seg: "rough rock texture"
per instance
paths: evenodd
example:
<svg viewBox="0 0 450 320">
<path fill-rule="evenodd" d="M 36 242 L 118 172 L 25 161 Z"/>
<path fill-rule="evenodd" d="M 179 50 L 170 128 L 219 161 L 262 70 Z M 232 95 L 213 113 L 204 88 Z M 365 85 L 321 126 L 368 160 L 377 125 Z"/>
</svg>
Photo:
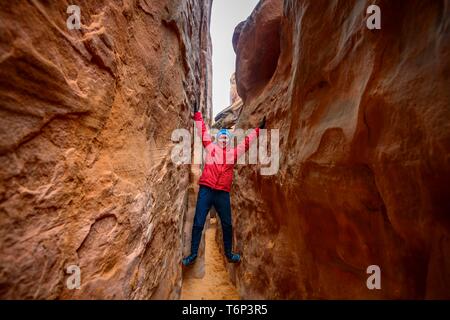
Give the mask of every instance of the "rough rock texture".
<svg viewBox="0 0 450 320">
<path fill-rule="evenodd" d="M 235 74 L 233 74 L 230 81 L 230 106 L 221 111 L 215 118 L 215 122 L 213 127 L 217 129 L 224 128 L 234 128 L 235 125 L 239 117 L 242 110 L 243 103 L 237 92 L 236 82 L 235 78 Z"/>
<path fill-rule="evenodd" d="M 240 167 L 232 192 L 236 246 L 243 254 L 243 263 L 230 269 L 243 298 L 450 298 L 450 197 L 448 185 L 450 178 L 450 9 L 448 1 L 345 1 L 285 0 L 280 24 L 273 8 L 284 3 L 280 0 L 262 1 L 241 29 L 237 46 L 237 74 L 238 92 L 245 102 L 238 126 L 251 127 L 264 115 L 268 115 L 268 127 L 280 129 L 280 171 L 274 176 L 261 176 L 257 167 L 250 165 Z M 374 3 L 380 6 L 382 13 L 382 30 L 366 29 L 366 8 Z M 366 287 L 367 269 L 371 264 L 381 267 L 381 290 L 370 290 Z M 276 56 L 279 35 L 280 55 Z M 273 75 L 268 74 L 275 64 Z"/>
<path fill-rule="evenodd" d="M 232 74 L 230 81 L 230 105 L 234 104 L 235 103 L 239 100 L 239 101 L 242 100 L 239 95 L 237 91 L 236 78 L 235 73 Z"/>
<path fill-rule="evenodd" d="M 218 236 L 222 236 L 217 231 L 219 228 L 217 219 L 207 219 L 208 226 L 205 231 L 206 254 L 205 255 L 205 274 L 201 279 L 197 278 L 184 278 L 180 299 L 185 300 L 238 300 L 239 298 L 236 288 L 233 285 L 230 280 L 229 274 L 226 269 L 224 264 L 223 257 L 220 247 Z"/>
<path fill-rule="evenodd" d="M 210 18 L 211 14 L 212 0 L 204 0 L 203 14 L 207 14 L 207 20 L 202 20 L 202 43 L 201 47 L 204 59 L 200 65 L 196 64 L 196 73 L 206 72 L 206 77 L 203 79 L 206 80 L 201 87 L 202 91 L 196 93 L 197 96 L 206 93 L 205 102 L 200 101 L 204 108 L 201 110 L 205 121 L 208 125 L 212 123 L 212 62 L 212 44 L 209 33 L 210 27 Z M 196 204 L 199 187 L 198 182 L 202 172 L 201 165 L 193 163 L 190 167 L 190 182 L 188 190 L 188 199 L 187 210 L 184 216 L 183 227 L 183 246 L 182 255 L 184 257 L 190 254 L 192 226 L 195 213 Z M 201 241 L 198 252 L 196 263 L 188 268 L 183 268 L 183 279 L 196 278 L 203 278 L 205 274 L 205 233 L 204 231 Z M 197 134 L 195 126 L 192 120 L 190 121 L 192 137 Z M 209 223 L 206 223 L 205 230 L 207 229 Z M 190 37 L 191 40 L 196 38 Z M 189 42 L 188 38 L 185 42 Z"/>
<path fill-rule="evenodd" d="M 190 170 L 188 166 L 175 166 L 171 160 L 171 134 L 174 129 L 191 127 L 190 102 L 196 96 L 200 98 L 203 114 L 210 117 L 211 111 L 209 18 L 211 1 L 207 0 L 170 1 L 166 0 L 78 1 L 81 11 L 82 30 L 68 30 L 66 25 L 68 1 L 44 1 L 1 2 L 0 18 L 0 290 L 0 298 L 116 298 L 120 299 L 179 298 L 181 282 L 182 225 L 189 201 Z M 66 267 L 77 264 L 81 269 L 81 289 L 69 290 L 66 286 Z"/>
</svg>

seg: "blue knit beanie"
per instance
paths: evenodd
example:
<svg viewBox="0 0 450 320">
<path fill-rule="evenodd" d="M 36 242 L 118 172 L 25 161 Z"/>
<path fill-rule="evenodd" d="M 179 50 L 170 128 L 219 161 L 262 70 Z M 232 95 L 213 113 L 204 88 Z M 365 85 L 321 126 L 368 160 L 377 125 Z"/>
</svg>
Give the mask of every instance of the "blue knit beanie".
<svg viewBox="0 0 450 320">
<path fill-rule="evenodd" d="M 231 132 L 230 134 L 229 130 L 225 129 L 220 129 L 216 136 L 217 140 L 218 139 L 220 135 L 227 135 L 230 140 L 231 138 Z"/>
</svg>

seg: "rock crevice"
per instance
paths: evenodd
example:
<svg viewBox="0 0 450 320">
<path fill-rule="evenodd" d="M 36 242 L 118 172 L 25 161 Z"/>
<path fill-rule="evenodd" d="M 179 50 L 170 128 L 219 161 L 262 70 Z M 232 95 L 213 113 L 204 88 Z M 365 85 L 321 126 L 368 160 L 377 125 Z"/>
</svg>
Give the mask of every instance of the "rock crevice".
<svg viewBox="0 0 450 320">
<path fill-rule="evenodd" d="M 243 298 L 309 298 L 330 299 L 374 298 L 395 299 L 449 298 L 450 274 L 449 246 L 450 232 L 448 190 L 444 181 L 450 177 L 448 158 L 450 135 L 450 103 L 449 86 L 450 54 L 448 42 L 450 36 L 448 7 L 441 0 L 426 4 L 421 1 L 378 1 L 382 14 L 382 30 L 369 30 L 366 25 L 368 1 L 346 2 L 279 0 L 262 0 L 250 17 L 236 28 L 234 43 L 237 52 L 236 73 L 238 91 L 244 102 L 236 127 L 254 126 L 265 114 L 268 119 L 268 128 L 280 129 L 280 170 L 274 176 L 259 176 L 259 167 L 247 166 L 239 168 L 232 193 L 236 242 L 245 258 L 240 266 L 228 268 Z M 382 290 L 369 290 L 366 285 L 367 269 L 371 264 L 381 267 Z M 275 70 L 270 72 L 272 63 L 261 63 L 268 56 L 273 58 L 280 48 Z M 267 70 L 267 77 L 259 75 Z"/>
</svg>

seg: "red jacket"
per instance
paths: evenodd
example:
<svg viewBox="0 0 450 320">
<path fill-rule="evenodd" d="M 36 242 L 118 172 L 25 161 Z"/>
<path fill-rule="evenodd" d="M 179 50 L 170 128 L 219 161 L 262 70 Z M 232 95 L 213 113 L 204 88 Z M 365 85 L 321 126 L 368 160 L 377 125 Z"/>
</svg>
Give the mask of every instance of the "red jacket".
<svg viewBox="0 0 450 320">
<path fill-rule="evenodd" d="M 212 142 L 212 141 L 202 117 L 201 111 L 194 114 L 194 119 L 197 128 L 197 132 L 202 139 L 203 146 L 206 150 L 205 165 L 200 179 L 198 184 L 207 186 L 217 190 L 221 190 L 230 192 L 233 178 L 233 170 L 238 158 L 248 150 L 251 143 L 259 134 L 259 128 L 254 129 L 241 143 L 234 148 L 223 148 Z"/>
</svg>

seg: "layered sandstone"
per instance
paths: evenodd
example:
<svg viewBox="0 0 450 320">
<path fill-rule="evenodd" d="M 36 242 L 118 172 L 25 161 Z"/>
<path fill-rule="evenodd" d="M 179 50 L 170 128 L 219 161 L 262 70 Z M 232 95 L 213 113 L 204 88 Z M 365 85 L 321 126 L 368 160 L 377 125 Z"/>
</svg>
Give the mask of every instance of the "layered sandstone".
<svg viewBox="0 0 450 320">
<path fill-rule="evenodd" d="M 242 298 L 450 298 L 450 195 L 447 188 L 450 177 L 450 8 L 446 1 L 376 1 L 382 12 L 382 30 L 369 30 L 366 26 L 366 9 L 373 1 L 262 0 L 248 20 L 238 26 L 234 39 L 237 52 L 237 86 L 239 94 L 244 100 L 244 106 L 237 126 L 251 127 L 265 114 L 268 118 L 268 128 L 280 129 L 280 170 L 276 175 L 262 176 L 256 166 L 240 166 L 232 192 L 236 248 L 244 254 L 241 265 L 229 267 Z M 366 268 L 377 264 L 381 269 L 381 290 L 368 290 Z"/>
<path fill-rule="evenodd" d="M 0 149 L 0 298 L 50 299 L 80 298 L 121 299 L 178 298 L 180 293 L 183 220 L 188 212 L 192 175 L 188 166 L 175 166 L 171 160 L 171 134 L 174 129 L 191 127 L 191 100 L 199 98 L 204 116 L 211 117 L 210 56 L 209 22 L 211 1 L 207 0 L 161 1 L 136 0 L 120 1 L 84 1 L 81 5 L 81 30 L 67 30 L 67 2 L 33 1 L 23 2 L 3 2 L 0 11 Z M 79 266 L 81 273 L 81 286 L 79 290 L 68 290 L 66 269 L 71 265 Z"/>
<path fill-rule="evenodd" d="M 219 113 L 215 118 L 215 122 L 213 127 L 217 129 L 226 128 L 233 128 L 238 120 L 239 117 L 242 110 L 243 102 L 239 95 L 238 96 L 235 74 L 233 74 L 230 80 L 230 105 Z"/>
<path fill-rule="evenodd" d="M 208 228 L 205 228 L 205 245 L 206 249 L 204 270 L 205 268 L 205 273 L 203 277 L 199 278 L 184 278 L 180 300 L 238 300 L 239 298 L 236 288 L 232 284 L 228 273 L 223 262 L 223 256 L 220 249 L 221 241 L 217 238 L 222 236 L 217 232 L 218 228 L 218 222 L 216 217 L 212 219 L 207 219 L 208 223 Z"/>
</svg>

